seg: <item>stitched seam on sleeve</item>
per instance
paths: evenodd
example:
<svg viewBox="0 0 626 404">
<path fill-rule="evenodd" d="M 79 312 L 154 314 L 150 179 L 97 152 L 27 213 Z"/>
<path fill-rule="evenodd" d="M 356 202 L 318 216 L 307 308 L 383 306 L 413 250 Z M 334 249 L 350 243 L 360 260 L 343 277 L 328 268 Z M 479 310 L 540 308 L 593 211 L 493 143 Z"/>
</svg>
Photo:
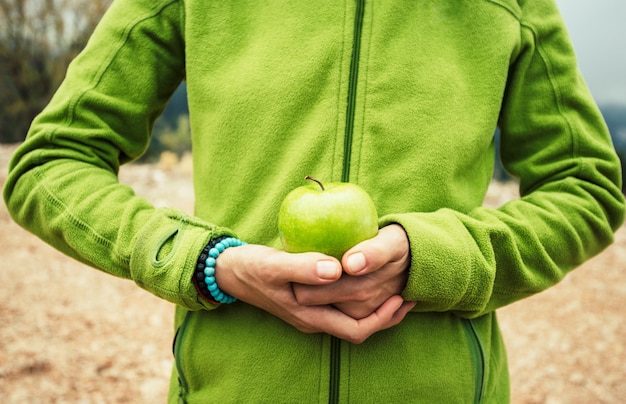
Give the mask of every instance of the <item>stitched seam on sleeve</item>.
<svg viewBox="0 0 626 404">
<path fill-rule="evenodd" d="M 160 7 L 155 7 L 149 14 L 138 16 L 127 24 L 123 31 L 122 39 L 119 42 L 111 51 L 109 55 L 105 58 L 106 61 L 102 64 L 100 68 L 91 79 L 92 85 L 85 88 L 84 91 L 78 93 L 69 103 L 66 114 L 65 123 L 69 124 L 74 121 L 75 115 L 75 111 L 77 106 L 85 95 L 97 87 L 105 73 L 108 69 L 128 40 L 133 31 L 143 22 L 151 19 L 157 16 L 167 8 L 173 4 L 178 2 L 180 0 L 171 0 Z M 51 135 L 54 136 L 54 131 Z"/>
<path fill-rule="evenodd" d="M 503 4 L 502 2 L 495 0 L 486 0 L 486 1 L 495 5 L 502 8 L 511 14 L 513 17 L 519 21 L 521 21 L 521 15 L 517 11 L 513 9 L 507 4 Z"/>
<path fill-rule="evenodd" d="M 45 186 L 45 182 L 41 177 L 41 173 L 37 170 L 33 170 L 33 174 L 37 181 L 38 186 L 45 195 L 46 199 L 58 210 L 63 217 L 67 219 L 72 226 L 78 229 L 99 244 L 108 249 L 111 253 L 115 253 L 114 243 L 94 230 L 90 225 L 82 220 L 72 212 L 62 200 L 55 196 L 53 192 Z M 123 257 L 116 254 L 113 257 L 113 261 L 118 265 L 122 264 L 125 265 L 130 262 L 130 257 Z M 93 257 L 89 256 L 85 256 L 90 262 L 94 262 Z"/>
<path fill-rule="evenodd" d="M 582 169 L 582 162 L 577 158 L 578 154 L 578 144 L 571 121 L 564 112 L 562 97 L 561 91 L 555 78 L 552 65 L 547 57 L 542 44 L 539 40 L 537 30 L 531 25 L 526 22 L 522 21 L 520 23 L 522 27 L 528 29 L 532 34 L 537 55 L 543 64 L 547 75 L 555 102 L 556 111 L 565 124 L 564 129 L 569 136 L 570 152 L 571 157 L 578 160 L 577 168 L 579 173 Z"/>
</svg>

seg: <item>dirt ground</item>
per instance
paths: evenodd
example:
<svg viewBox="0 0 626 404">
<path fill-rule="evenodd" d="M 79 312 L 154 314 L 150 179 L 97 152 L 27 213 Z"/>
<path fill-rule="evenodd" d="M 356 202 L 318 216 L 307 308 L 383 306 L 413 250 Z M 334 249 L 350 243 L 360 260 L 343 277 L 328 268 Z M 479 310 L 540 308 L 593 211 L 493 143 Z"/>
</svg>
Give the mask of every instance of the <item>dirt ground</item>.
<svg viewBox="0 0 626 404">
<path fill-rule="evenodd" d="M 137 287 L 132 282 L 116 278 L 72 261 L 27 233 L 11 221 L 2 201 L 0 210 L 0 402 L 12 403 L 164 403 L 172 360 L 171 352 L 173 307 Z M 561 283 L 548 291 L 500 310 L 499 316 L 509 351 L 513 403 L 626 403 L 626 326 L 623 321 L 626 304 L 626 284 L 623 280 L 626 263 L 626 226 L 617 233 L 615 244 L 574 272 Z M 132 165 L 122 169 L 121 179 L 158 206 L 168 205 L 191 211 L 193 202 L 189 164 L 186 160 L 176 164 L 165 159 L 161 165 L 149 166 Z M 486 203 L 496 205 L 516 195 L 514 185 L 493 184 Z M 0 146 L 0 187 L 5 183 L 7 162 L 13 147 Z"/>
</svg>

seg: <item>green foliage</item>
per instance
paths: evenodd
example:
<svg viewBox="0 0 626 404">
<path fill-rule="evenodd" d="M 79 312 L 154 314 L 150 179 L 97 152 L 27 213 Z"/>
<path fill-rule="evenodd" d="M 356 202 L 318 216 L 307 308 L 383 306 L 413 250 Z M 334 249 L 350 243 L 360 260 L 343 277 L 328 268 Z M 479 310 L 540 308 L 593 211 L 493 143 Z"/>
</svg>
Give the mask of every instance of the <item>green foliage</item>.
<svg viewBox="0 0 626 404">
<path fill-rule="evenodd" d="M 83 47 L 111 0 L 0 0 L 0 98 L 2 105 L 0 109 L 0 143 L 14 143 L 23 140 L 32 119 L 41 111 L 61 82 L 69 63 Z"/>
</svg>

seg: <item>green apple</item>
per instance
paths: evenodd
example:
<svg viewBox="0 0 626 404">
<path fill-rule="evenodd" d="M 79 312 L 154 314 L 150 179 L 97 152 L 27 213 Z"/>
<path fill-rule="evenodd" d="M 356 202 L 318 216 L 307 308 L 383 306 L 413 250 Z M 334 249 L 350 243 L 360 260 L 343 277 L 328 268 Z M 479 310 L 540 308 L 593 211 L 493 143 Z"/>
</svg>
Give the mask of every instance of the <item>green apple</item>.
<svg viewBox="0 0 626 404">
<path fill-rule="evenodd" d="M 374 204 L 368 193 L 356 184 L 337 182 L 324 184 L 308 175 L 305 179 L 316 182 L 293 190 L 284 198 L 279 211 L 278 226 L 281 242 L 285 251 L 294 253 L 303 252 L 320 252 L 334 257 L 340 260 L 346 251 L 361 241 L 374 237 L 378 231 L 378 215 Z"/>
</svg>

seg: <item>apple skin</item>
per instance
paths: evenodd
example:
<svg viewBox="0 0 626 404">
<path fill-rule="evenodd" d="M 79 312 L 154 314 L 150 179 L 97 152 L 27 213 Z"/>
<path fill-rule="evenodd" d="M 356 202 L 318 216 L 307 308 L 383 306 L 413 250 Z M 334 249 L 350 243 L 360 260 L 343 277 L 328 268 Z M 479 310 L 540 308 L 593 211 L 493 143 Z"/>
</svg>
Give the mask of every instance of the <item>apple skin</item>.
<svg viewBox="0 0 626 404">
<path fill-rule="evenodd" d="M 281 205 L 278 217 L 278 226 L 281 242 L 285 251 L 293 253 L 308 252 L 320 252 L 336 258 L 341 261 L 343 254 L 349 249 L 358 243 L 373 237 L 378 233 L 378 215 L 374 204 L 367 192 L 357 185 L 352 183 L 332 182 L 323 185 L 315 179 L 307 178 L 317 182 L 295 188 L 286 196 Z"/>
</svg>

